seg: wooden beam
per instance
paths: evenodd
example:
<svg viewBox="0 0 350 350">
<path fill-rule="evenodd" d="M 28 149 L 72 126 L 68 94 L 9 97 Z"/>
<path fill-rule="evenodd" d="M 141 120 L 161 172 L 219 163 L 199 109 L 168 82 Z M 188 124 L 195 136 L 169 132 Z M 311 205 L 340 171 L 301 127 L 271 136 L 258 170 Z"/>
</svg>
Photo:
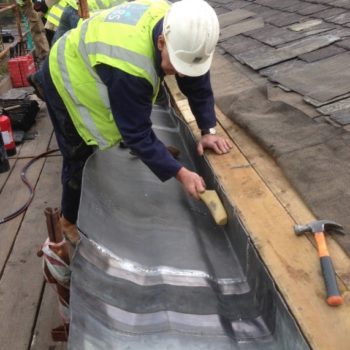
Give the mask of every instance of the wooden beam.
<svg viewBox="0 0 350 350">
<path fill-rule="evenodd" d="M 325 299 L 325 290 L 318 256 L 311 237 L 296 237 L 293 231 L 293 224 L 298 223 L 305 223 L 315 218 L 311 213 L 286 179 L 274 161 L 230 120 L 217 109 L 217 116 L 219 121 L 218 130 L 219 134 L 231 138 L 235 146 L 229 154 L 219 156 L 208 152 L 206 156 L 219 182 L 229 199 L 236 209 L 254 244 L 291 311 L 313 349 L 348 349 L 350 341 L 350 302 L 348 278 L 350 269 L 349 260 L 336 242 L 328 238 L 329 248 L 334 259 L 336 270 L 339 277 L 340 287 L 345 300 L 344 305 L 334 308 L 327 305 Z M 177 103 L 176 97 L 181 96 L 180 100 L 183 105 L 183 99 L 172 77 L 167 77 L 166 82 L 177 109 L 181 112 L 181 107 Z M 187 123 L 196 136 L 201 137 L 196 124 L 193 120 Z M 185 120 L 192 120 L 187 115 Z M 186 108 L 184 114 L 190 113 Z"/>
<path fill-rule="evenodd" d="M 15 4 L 9 5 L 4 4 L 0 4 L 0 14 L 6 12 L 10 10 L 13 10 L 16 6 Z"/>
<path fill-rule="evenodd" d="M 81 18 L 85 19 L 89 18 L 89 11 L 88 4 L 87 0 L 78 0 L 78 13 Z"/>
</svg>

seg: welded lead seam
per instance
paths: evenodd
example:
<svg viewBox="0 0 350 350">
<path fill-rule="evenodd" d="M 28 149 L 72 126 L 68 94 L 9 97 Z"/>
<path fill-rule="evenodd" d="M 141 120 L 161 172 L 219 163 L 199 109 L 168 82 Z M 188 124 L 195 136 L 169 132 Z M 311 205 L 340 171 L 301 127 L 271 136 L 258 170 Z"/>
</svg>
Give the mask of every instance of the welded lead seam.
<svg viewBox="0 0 350 350">
<path fill-rule="evenodd" d="M 209 287 L 216 283 L 221 293 L 225 295 L 238 294 L 243 294 L 249 292 L 250 288 L 246 280 L 229 278 L 221 278 L 217 279 L 203 271 L 184 269 L 179 269 L 167 266 L 147 267 L 127 259 L 123 259 L 110 252 L 109 250 L 93 241 L 83 237 L 79 244 L 79 254 L 86 260 L 92 264 L 104 270 L 106 274 L 132 282 L 141 286 L 149 286 L 162 284 L 166 284 L 178 286 L 197 287 Z"/>
<path fill-rule="evenodd" d="M 80 295 L 79 302 L 80 308 L 83 300 L 85 307 L 88 303 L 88 308 L 96 310 L 94 317 L 100 319 L 103 323 L 107 323 L 111 327 L 118 331 L 133 334 L 142 334 L 164 332 L 169 332 L 169 331 L 187 334 L 214 336 L 225 336 L 226 332 L 222 327 L 221 321 L 219 315 L 215 314 L 189 314 L 167 310 L 148 313 L 135 313 L 124 310 L 114 305 L 107 304 L 100 299 L 93 296 L 79 285 L 74 285 L 74 294 Z M 264 329 L 261 326 L 264 322 L 261 316 L 249 319 L 239 318 L 231 322 L 233 328 L 237 339 L 243 340 L 263 338 L 271 335 L 268 329 Z M 254 336 L 247 334 L 242 326 L 243 325 L 255 328 L 259 327 L 260 333 Z"/>
</svg>

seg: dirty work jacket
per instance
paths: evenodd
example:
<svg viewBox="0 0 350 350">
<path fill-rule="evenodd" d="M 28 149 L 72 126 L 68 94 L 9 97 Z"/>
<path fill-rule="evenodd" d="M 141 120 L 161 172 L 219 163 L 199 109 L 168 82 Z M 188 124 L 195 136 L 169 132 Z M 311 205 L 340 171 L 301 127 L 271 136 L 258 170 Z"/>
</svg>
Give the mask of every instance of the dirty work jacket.
<svg viewBox="0 0 350 350">
<path fill-rule="evenodd" d="M 50 52 L 49 65 L 51 77 L 65 104 L 79 134 L 88 145 L 97 145 L 101 150 L 112 146 L 121 140 L 121 136 L 112 114 L 107 89 L 93 68 L 102 63 L 122 70 L 132 75 L 143 78 L 153 86 L 153 100 L 155 99 L 159 88 L 160 79 L 155 69 L 155 51 L 152 39 L 152 30 L 159 20 L 163 17 L 169 7 L 168 2 L 141 0 L 130 3 L 126 3 L 103 12 L 86 21 L 63 37 L 59 39 Z"/>
</svg>

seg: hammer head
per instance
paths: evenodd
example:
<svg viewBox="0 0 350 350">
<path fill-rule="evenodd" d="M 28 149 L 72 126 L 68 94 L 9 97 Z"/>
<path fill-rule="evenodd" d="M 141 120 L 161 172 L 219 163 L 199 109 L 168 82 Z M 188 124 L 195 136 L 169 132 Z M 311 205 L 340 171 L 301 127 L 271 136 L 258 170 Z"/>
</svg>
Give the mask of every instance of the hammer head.
<svg viewBox="0 0 350 350">
<path fill-rule="evenodd" d="M 343 226 L 333 221 L 327 220 L 316 220 L 304 225 L 294 225 L 294 232 L 298 235 L 300 235 L 309 232 L 313 233 L 320 232 L 324 232 L 328 230 L 336 230 L 338 234 L 343 232 L 338 231 L 343 229 Z"/>
</svg>

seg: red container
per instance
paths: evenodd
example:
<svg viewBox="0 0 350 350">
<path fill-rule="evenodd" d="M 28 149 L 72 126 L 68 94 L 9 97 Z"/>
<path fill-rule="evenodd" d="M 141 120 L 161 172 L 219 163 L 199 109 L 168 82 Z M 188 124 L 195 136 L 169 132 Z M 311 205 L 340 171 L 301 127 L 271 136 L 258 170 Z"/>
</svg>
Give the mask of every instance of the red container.
<svg viewBox="0 0 350 350">
<path fill-rule="evenodd" d="M 11 79 L 12 84 L 13 88 L 31 86 L 27 80 L 27 76 L 36 72 L 35 64 L 32 55 L 27 55 L 25 56 L 21 56 L 13 58 L 8 61 L 8 69 Z"/>
<path fill-rule="evenodd" d="M 9 118 L 5 115 L 0 115 L 0 131 L 2 135 L 3 140 L 7 155 L 8 156 L 12 156 L 16 154 L 16 145 L 14 141 L 13 133 L 11 123 Z"/>
</svg>

